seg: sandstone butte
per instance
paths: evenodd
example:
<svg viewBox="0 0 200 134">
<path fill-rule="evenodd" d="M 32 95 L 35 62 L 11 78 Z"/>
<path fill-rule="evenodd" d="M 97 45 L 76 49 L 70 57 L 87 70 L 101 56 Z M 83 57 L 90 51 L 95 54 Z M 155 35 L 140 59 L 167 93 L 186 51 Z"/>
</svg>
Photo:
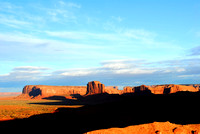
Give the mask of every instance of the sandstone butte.
<svg viewBox="0 0 200 134">
<path fill-rule="evenodd" d="M 43 97 L 63 95 L 61 96 L 67 96 L 77 94 L 84 96 L 82 95 L 89 95 L 105 93 L 111 94 L 115 94 L 134 93 L 142 93 L 146 92 L 147 93 L 160 94 L 164 94 L 175 93 L 179 91 L 186 91 L 195 92 L 199 91 L 199 85 L 176 85 L 172 84 L 164 85 L 158 85 L 148 86 L 144 85 L 133 87 L 124 87 L 124 89 L 122 90 L 118 90 L 118 87 L 114 86 L 106 86 L 98 81 L 90 81 L 92 82 L 88 82 L 87 86 L 57 86 L 37 85 L 28 85 L 23 88 L 22 95 L 27 96 L 37 97 L 39 96 Z"/>
<path fill-rule="evenodd" d="M 105 93 L 105 85 L 101 83 L 98 81 L 90 81 L 92 82 L 88 82 L 87 86 L 87 90 L 86 95 L 98 94 Z"/>
</svg>

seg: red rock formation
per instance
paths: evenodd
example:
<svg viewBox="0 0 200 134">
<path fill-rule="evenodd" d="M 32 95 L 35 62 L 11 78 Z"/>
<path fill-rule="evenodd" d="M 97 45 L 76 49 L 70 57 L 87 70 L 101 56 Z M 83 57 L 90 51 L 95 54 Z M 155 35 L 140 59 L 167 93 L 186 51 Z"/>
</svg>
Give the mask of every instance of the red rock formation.
<svg viewBox="0 0 200 134">
<path fill-rule="evenodd" d="M 118 90 L 118 88 L 113 86 L 110 86 L 106 87 L 98 81 L 92 81 L 87 84 L 87 88 L 86 86 L 56 86 L 36 85 L 28 85 L 24 87 L 22 92 L 24 96 L 25 95 L 28 95 L 36 98 L 37 97 L 41 96 L 42 97 L 54 96 L 57 95 L 68 96 L 73 94 L 88 95 L 103 93 L 113 94 L 132 93 L 144 93 L 162 94 L 175 93 L 179 91 L 186 91 L 195 92 L 199 91 L 199 86 L 193 85 L 185 86 L 187 85 L 176 85 L 172 84 L 166 85 L 161 85 L 147 86 L 143 85 L 135 87 L 124 87 L 124 89 L 122 90 Z"/>
<path fill-rule="evenodd" d="M 22 93 L 25 94 L 29 94 L 29 92 L 31 92 L 33 87 L 36 85 L 27 85 L 23 88 Z"/>
<path fill-rule="evenodd" d="M 153 92 L 151 93 L 158 94 L 162 94 L 175 93 L 179 91 L 185 91 L 196 92 L 200 90 L 198 88 L 193 86 L 179 85 L 170 84 L 168 85 L 158 85 L 151 87 L 148 88 Z"/>
<path fill-rule="evenodd" d="M 90 95 L 95 94 L 105 93 L 105 85 L 100 83 L 99 81 L 90 81 L 92 82 L 88 82 L 87 86 L 87 90 L 86 95 Z"/>
<path fill-rule="evenodd" d="M 148 86 L 144 85 L 140 85 L 142 86 L 132 87 L 127 86 L 129 87 L 124 87 L 122 93 L 138 93 L 147 92 L 151 92 Z"/>
<path fill-rule="evenodd" d="M 123 93 L 134 93 L 142 91 L 146 91 L 144 90 L 148 91 L 148 90 L 152 92 L 150 93 L 157 94 L 164 94 L 175 93 L 179 91 L 186 91 L 195 92 L 199 91 L 199 87 L 190 86 L 182 85 L 178 85 L 170 84 L 168 85 L 161 85 L 147 86 L 143 85 L 136 87 L 125 87 L 124 86 Z"/>
<path fill-rule="evenodd" d="M 137 93 L 146 92 L 150 93 L 151 91 L 146 85 L 142 85 L 140 86 L 134 87 L 134 92 Z"/>
<path fill-rule="evenodd" d="M 121 94 L 122 90 L 118 90 L 118 87 L 116 86 L 105 86 L 105 92 L 109 94 Z"/>
<path fill-rule="evenodd" d="M 123 89 L 123 93 L 133 93 L 134 91 L 134 87 L 131 87 L 127 86 L 129 87 L 124 87 Z"/>
<path fill-rule="evenodd" d="M 39 85 L 28 85 L 23 88 L 23 92 L 21 93 L 26 94 L 28 94 L 30 96 L 35 96 L 33 97 L 41 95 L 43 97 L 59 95 L 68 95 L 77 94 L 84 95 L 86 92 L 86 86 L 55 86 Z"/>
<path fill-rule="evenodd" d="M 67 96 L 75 94 L 85 95 L 87 92 L 87 87 L 85 86 L 56 86 L 38 85 L 28 85 L 23 88 L 22 95 L 26 97 L 23 98 L 25 98 L 28 96 L 26 95 L 31 96 L 35 98 L 39 96 L 41 97 L 45 97 L 58 95 Z M 110 94 L 120 94 L 121 92 L 121 90 L 118 90 L 118 87 L 112 86 L 105 87 L 104 85 L 99 82 L 95 81 L 94 80 L 93 84 L 91 83 L 90 87 L 91 87 L 89 92 L 88 90 L 88 94 L 91 94 L 102 93 L 106 92 Z"/>
</svg>

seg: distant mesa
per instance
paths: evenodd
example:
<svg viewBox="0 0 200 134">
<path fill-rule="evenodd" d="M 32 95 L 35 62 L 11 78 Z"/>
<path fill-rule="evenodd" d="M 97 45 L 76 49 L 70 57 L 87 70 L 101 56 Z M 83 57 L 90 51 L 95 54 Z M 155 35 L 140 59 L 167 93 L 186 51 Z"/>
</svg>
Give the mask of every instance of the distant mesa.
<svg viewBox="0 0 200 134">
<path fill-rule="evenodd" d="M 87 86 L 56 86 L 40 85 L 28 85 L 24 87 L 22 93 L 23 95 L 27 95 L 33 98 L 37 97 L 41 97 L 58 96 L 70 96 L 68 95 L 76 94 L 85 95 Z"/>
<path fill-rule="evenodd" d="M 86 95 L 90 95 L 106 93 L 111 94 L 125 94 L 129 93 L 142 94 L 148 93 L 159 94 L 168 94 L 175 93 L 181 91 L 186 91 L 195 92 L 199 91 L 199 86 L 198 84 L 194 85 L 177 85 L 173 84 L 159 85 L 155 85 L 149 86 L 143 85 L 134 87 L 130 87 L 128 86 L 123 88 L 123 90 L 118 90 L 118 87 L 114 86 L 106 86 L 100 82 L 98 81 L 90 81 L 92 82 L 88 82 L 87 86 L 57 86 L 37 85 L 28 85 L 24 87 L 22 93 L 21 97 L 41 98 L 52 96 L 62 96 L 79 95 L 83 96 Z"/>
<path fill-rule="evenodd" d="M 125 93 L 137 93 L 146 92 L 150 92 L 154 94 L 166 94 L 175 93 L 181 91 L 186 91 L 195 92 L 199 91 L 199 87 L 195 85 L 179 85 L 171 84 L 168 84 L 164 85 L 157 85 L 149 86 L 143 85 L 135 87 L 124 87 L 122 92 Z"/>
</svg>

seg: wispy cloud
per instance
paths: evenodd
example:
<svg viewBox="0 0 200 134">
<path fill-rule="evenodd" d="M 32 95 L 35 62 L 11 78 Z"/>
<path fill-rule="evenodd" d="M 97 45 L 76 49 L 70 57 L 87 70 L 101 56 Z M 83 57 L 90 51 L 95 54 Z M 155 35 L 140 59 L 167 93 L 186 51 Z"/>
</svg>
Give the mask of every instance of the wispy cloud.
<svg viewBox="0 0 200 134">
<path fill-rule="evenodd" d="M 74 8 L 81 8 L 81 5 L 76 3 L 70 2 L 58 1 L 58 3 L 62 6 Z"/>
<path fill-rule="evenodd" d="M 14 28 L 28 27 L 32 25 L 32 23 L 28 21 L 20 20 L 12 16 L 8 16 L 2 15 L 0 13 L 0 24 L 6 25 Z"/>
<path fill-rule="evenodd" d="M 24 3 L 24 7 L 7 2 L 0 2 L 0 11 L 2 11 L 0 14 L 0 24 L 6 25 L 6 26 L 19 29 L 32 30 L 39 27 L 41 28 L 41 24 L 43 28 L 48 26 L 46 24 L 50 22 L 54 22 L 58 24 L 66 24 L 66 22 L 77 23 L 76 20 L 77 20 L 77 16 L 74 11 L 81 8 L 81 5 L 76 3 L 70 2 L 59 1 L 54 3 L 56 4 L 51 6 L 53 7 L 50 7 L 41 3 L 32 3 L 26 2 Z M 25 7 L 27 7 L 31 10 L 26 10 L 28 9 Z M 39 14 L 37 13 L 40 12 Z"/>
</svg>

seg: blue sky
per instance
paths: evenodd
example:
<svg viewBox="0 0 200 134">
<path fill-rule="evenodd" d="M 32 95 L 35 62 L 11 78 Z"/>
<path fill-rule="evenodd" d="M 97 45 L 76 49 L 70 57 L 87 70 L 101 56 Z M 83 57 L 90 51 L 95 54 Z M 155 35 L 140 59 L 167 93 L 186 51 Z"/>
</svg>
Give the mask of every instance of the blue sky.
<svg viewBox="0 0 200 134">
<path fill-rule="evenodd" d="M 66 85 L 86 85 L 88 81 L 94 80 L 98 80 L 106 85 L 131 86 L 144 84 L 148 85 L 173 83 L 177 84 L 200 83 L 200 2 L 196 0 L 123 0 L 112 1 L 112 0 L 50 0 L 0 0 L 0 78 L 0 92 L 4 92 L 21 91 L 24 85 L 31 84 Z"/>
</svg>

